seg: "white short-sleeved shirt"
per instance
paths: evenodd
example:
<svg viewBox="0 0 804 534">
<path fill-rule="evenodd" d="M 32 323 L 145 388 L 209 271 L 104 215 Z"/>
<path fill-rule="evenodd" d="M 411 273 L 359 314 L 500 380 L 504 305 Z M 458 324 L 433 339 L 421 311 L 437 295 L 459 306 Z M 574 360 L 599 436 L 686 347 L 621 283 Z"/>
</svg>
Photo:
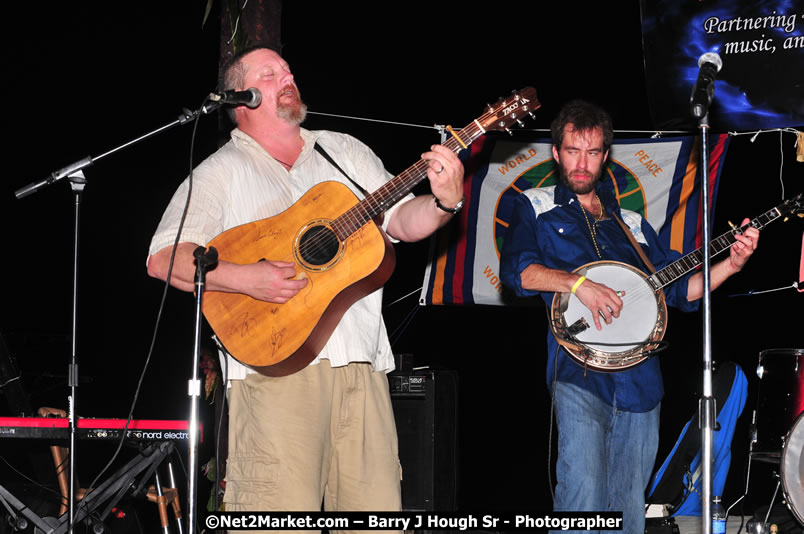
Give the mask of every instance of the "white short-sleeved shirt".
<svg viewBox="0 0 804 534">
<path fill-rule="evenodd" d="M 317 141 L 343 170 L 369 192 L 375 191 L 391 177 L 379 159 L 366 145 L 349 135 L 327 131 L 300 130 L 305 147 L 289 172 L 253 139 L 238 129 L 234 129 L 229 142 L 199 165 L 193 172 L 192 198 L 180 241 L 205 245 L 220 233 L 238 225 L 270 217 L 284 211 L 317 183 L 334 180 L 344 183 L 361 199 L 364 195 L 313 148 Z M 370 362 L 375 371 L 391 371 L 394 365 L 392 352 L 381 313 L 382 288 L 356 302 L 345 314 L 324 348 L 312 364 L 317 364 L 322 357 L 328 359 L 333 367 L 346 365 L 351 362 Z M 173 196 L 152 239 L 149 251 L 151 255 L 174 243 L 189 186 L 186 179 Z M 240 379 L 254 371 L 228 356 L 227 375 L 228 379 Z M 386 222 L 390 219 L 391 208 L 384 218 Z"/>
</svg>

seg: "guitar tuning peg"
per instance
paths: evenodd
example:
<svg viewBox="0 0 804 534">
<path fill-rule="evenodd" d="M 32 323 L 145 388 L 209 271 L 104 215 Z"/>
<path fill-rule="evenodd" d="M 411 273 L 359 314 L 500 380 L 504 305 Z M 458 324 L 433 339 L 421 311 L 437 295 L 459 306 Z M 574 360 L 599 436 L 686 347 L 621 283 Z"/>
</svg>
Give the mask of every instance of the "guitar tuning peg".
<svg viewBox="0 0 804 534">
<path fill-rule="evenodd" d="M 516 122 L 520 127 L 524 127 L 524 125 L 523 121 L 522 121 L 518 119 L 517 118 Z"/>
<path fill-rule="evenodd" d="M 510 135 L 508 136 L 513 136 L 513 132 L 508 128 L 503 129 Z"/>
<path fill-rule="evenodd" d="M 535 120 L 536 117 L 534 113 L 530 111 L 527 112 L 530 118 Z"/>
</svg>

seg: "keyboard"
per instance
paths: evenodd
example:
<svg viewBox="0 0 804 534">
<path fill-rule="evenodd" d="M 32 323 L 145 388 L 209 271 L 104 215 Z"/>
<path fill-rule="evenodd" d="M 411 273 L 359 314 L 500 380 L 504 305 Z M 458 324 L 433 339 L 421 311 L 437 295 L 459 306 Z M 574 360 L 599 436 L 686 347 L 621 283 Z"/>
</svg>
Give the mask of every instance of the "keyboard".
<svg viewBox="0 0 804 534">
<path fill-rule="evenodd" d="M 68 418 L 52 417 L 0 417 L 0 438 L 17 438 L 68 439 L 70 430 Z M 126 430 L 127 439 L 138 441 L 187 441 L 189 424 L 187 420 L 148 420 L 132 419 Z M 128 420 L 122 419 L 88 418 L 79 418 L 77 424 L 77 435 L 78 439 L 109 440 L 120 439 Z"/>
</svg>

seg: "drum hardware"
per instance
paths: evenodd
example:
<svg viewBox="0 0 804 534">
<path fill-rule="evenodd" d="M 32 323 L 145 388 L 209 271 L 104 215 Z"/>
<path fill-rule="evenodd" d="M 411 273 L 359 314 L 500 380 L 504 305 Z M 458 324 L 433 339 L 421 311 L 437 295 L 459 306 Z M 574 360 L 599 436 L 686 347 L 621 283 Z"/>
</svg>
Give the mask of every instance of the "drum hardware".
<svg viewBox="0 0 804 534">
<path fill-rule="evenodd" d="M 759 379 L 757 403 L 752 420 L 752 451 L 754 459 L 776 463 L 781 457 L 784 445 L 785 436 L 788 436 L 797 418 L 804 410 L 804 379 L 801 375 L 804 361 L 804 349 L 784 348 L 762 350 L 759 354 L 756 374 Z"/>
<path fill-rule="evenodd" d="M 778 491 L 780 482 L 777 482 L 770 504 L 764 516 L 760 521 L 756 519 L 756 516 L 746 524 L 746 531 L 750 534 L 771 534 L 769 519 Z M 774 473 L 774 474 L 778 479 L 778 474 Z"/>
<path fill-rule="evenodd" d="M 799 523 L 804 524 L 804 413 L 798 417 L 792 429 L 785 438 L 780 467 L 783 494 L 786 505 L 795 516 Z"/>
<path fill-rule="evenodd" d="M 778 472 L 774 472 L 777 481 L 768 511 L 772 508 L 780 488 L 782 489 L 783 503 L 800 524 L 804 525 L 804 381 L 801 375 L 804 349 L 781 348 L 760 351 L 756 373 L 759 381 L 757 405 L 752 415 L 750 430 L 749 459 L 778 465 Z M 768 532 L 767 516 L 764 523 L 755 522 L 749 532 Z"/>
</svg>

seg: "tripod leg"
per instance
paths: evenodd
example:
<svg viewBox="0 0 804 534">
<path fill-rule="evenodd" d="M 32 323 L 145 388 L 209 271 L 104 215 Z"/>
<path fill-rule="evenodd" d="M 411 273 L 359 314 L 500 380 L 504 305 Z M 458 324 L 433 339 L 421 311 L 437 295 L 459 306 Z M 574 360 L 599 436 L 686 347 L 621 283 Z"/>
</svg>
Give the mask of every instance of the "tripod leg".
<svg viewBox="0 0 804 534">
<path fill-rule="evenodd" d="M 168 461 L 168 471 L 170 482 L 170 486 L 173 491 L 172 507 L 176 521 L 177 531 L 178 534 L 183 534 L 182 517 L 181 505 L 180 503 L 179 494 L 176 483 L 172 462 Z"/>
<path fill-rule="evenodd" d="M 161 483 L 158 472 L 154 473 L 155 479 L 156 502 L 158 507 L 161 527 L 164 534 L 169 534 L 167 511 L 167 501 Z"/>
</svg>

